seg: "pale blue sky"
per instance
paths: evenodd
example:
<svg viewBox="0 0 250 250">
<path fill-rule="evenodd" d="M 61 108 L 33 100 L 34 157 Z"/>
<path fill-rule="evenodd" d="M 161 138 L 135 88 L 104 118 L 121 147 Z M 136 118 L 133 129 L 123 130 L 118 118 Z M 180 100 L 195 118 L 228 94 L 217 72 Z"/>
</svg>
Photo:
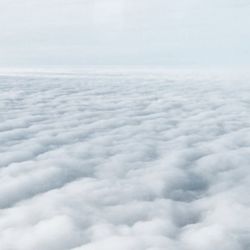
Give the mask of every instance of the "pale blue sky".
<svg viewBox="0 0 250 250">
<path fill-rule="evenodd" d="M 249 29 L 250 19 L 250 0 L 244 0 L 0 0 L 0 67 L 6 67 L 57 65 L 62 66 L 101 65 L 162 65 L 174 67 L 183 66 L 238 66 L 250 64 L 250 33 Z"/>
</svg>

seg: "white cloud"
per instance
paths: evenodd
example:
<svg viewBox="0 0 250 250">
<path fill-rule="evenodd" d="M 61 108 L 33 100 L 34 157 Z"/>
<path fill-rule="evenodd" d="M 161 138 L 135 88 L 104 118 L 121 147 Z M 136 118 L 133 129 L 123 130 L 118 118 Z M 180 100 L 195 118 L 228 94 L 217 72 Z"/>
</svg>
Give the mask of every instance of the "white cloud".
<svg viewBox="0 0 250 250">
<path fill-rule="evenodd" d="M 2 73 L 0 77 L 1 84 L 0 167 L 0 245 L 1 250 L 17 249 L 22 250 L 109 250 L 113 249 L 132 250 L 158 250 L 162 249 L 181 250 L 219 249 L 224 250 L 241 250 L 250 248 L 249 179 L 249 93 L 248 78 L 242 79 L 229 75 L 183 71 L 125 70 L 88 70 L 81 72 L 57 74 L 39 72 L 7 76 Z"/>
</svg>

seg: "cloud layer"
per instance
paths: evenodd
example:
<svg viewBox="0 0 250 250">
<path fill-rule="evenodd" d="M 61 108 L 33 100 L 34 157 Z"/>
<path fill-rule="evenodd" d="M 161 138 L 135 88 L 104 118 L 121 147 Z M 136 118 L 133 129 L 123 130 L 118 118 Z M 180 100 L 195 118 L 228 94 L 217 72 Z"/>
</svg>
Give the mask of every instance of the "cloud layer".
<svg viewBox="0 0 250 250">
<path fill-rule="evenodd" d="M 216 74 L 207 74 L 181 72 L 109 71 L 97 71 L 91 70 L 78 75 L 70 74 L 24 75 L 14 76 L 0 75 L 0 151 L 1 155 L 0 162 L 0 250 L 109 250 L 113 249 L 126 250 L 159 250 L 163 249 L 176 250 L 245 250 L 250 248 L 250 201 L 249 197 L 250 179 L 249 167 L 250 159 L 249 82 L 236 80 Z"/>
</svg>

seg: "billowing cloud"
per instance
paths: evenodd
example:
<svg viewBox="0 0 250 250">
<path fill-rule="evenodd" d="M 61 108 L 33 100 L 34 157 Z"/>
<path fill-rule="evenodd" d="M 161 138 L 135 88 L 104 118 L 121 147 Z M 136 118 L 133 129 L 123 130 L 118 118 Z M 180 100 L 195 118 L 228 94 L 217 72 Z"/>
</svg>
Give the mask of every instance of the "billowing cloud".
<svg viewBox="0 0 250 250">
<path fill-rule="evenodd" d="M 231 75 L 208 74 L 193 72 L 134 70 L 90 70 L 80 73 L 31 73 L 8 76 L 2 73 L 0 77 L 0 121 L 0 183 L 0 250 L 110 250 L 114 249 L 129 250 L 158 250 L 162 249 L 179 250 L 239 250 L 248 249 L 250 245 L 249 176 L 250 151 L 249 106 L 249 91 L 248 80 L 237 80 Z"/>
</svg>

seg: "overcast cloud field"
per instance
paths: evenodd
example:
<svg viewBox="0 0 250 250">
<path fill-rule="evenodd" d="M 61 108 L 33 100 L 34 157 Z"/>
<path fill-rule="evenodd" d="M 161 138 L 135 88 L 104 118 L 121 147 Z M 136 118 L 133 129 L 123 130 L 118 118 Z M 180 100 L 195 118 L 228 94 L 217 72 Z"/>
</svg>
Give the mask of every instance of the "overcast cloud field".
<svg viewBox="0 0 250 250">
<path fill-rule="evenodd" d="M 250 81 L 232 74 L 180 71 L 121 71 L 89 70 L 82 73 L 46 73 L 0 74 L 0 250 L 250 250 L 250 120 L 249 116 L 250 104 Z"/>
</svg>

